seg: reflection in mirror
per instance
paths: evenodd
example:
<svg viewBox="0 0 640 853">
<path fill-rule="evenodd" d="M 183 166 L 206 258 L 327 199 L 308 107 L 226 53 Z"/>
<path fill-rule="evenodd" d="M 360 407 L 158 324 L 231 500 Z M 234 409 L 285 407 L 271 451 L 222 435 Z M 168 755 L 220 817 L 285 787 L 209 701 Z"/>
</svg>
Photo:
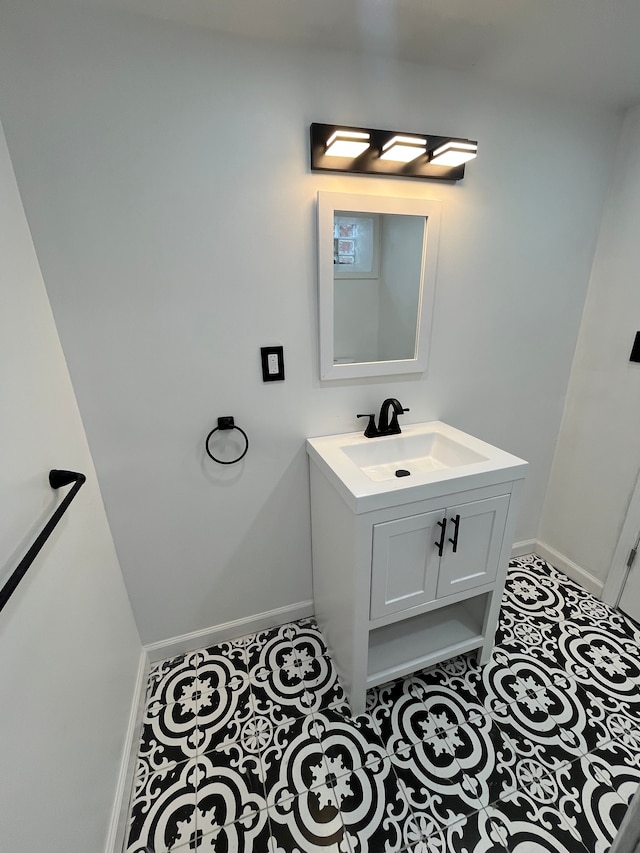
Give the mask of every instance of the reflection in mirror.
<svg viewBox="0 0 640 853">
<path fill-rule="evenodd" d="M 418 314 L 426 218 L 393 214 L 370 214 L 336 211 L 334 218 L 334 339 L 334 363 L 375 362 L 415 358 L 418 326 Z"/>
<path fill-rule="evenodd" d="M 440 206 L 435 201 L 327 193 L 319 193 L 319 277 L 321 378 L 328 379 L 408 373 L 425 370 L 432 308 Z"/>
</svg>

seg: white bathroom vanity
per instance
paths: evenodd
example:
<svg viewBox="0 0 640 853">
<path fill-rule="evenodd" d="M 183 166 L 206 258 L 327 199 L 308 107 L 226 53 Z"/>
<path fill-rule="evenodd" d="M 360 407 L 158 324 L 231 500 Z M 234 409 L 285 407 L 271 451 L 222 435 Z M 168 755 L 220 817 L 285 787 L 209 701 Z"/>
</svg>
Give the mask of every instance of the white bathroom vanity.
<svg viewBox="0 0 640 853">
<path fill-rule="evenodd" d="M 310 460 L 314 598 L 316 617 L 326 637 L 355 715 L 365 711 L 366 689 L 477 648 L 480 663 L 486 662 L 491 654 L 513 537 L 518 502 L 527 466 L 527 462 L 438 421 L 403 426 L 401 434 L 367 439 L 360 432 L 307 439 L 307 450 Z"/>
</svg>

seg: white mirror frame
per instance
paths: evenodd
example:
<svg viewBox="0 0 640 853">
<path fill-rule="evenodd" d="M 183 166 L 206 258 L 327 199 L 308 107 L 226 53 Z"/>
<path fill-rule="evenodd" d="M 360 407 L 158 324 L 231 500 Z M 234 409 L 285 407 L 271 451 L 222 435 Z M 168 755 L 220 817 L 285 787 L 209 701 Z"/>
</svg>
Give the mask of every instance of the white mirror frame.
<svg viewBox="0 0 640 853">
<path fill-rule="evenodd" d="M 439 201 L 423 199 L 328 192 L 319 191 L 318 196 L 318 285 L 319 319 L 320 380 L 350 379 L 364 377 L 394 375 L 426 371 L 427 366 L 433 311 L 441 211 Z M 401 360 L 334 364 L 334 267 L 333 254 L 334 212 L 347 210 L 353 212 L 410 215 L 424 217 L 426 222 L 422 261 L 422 283 L 418 310 L 415 358 Z"/>
</svg>

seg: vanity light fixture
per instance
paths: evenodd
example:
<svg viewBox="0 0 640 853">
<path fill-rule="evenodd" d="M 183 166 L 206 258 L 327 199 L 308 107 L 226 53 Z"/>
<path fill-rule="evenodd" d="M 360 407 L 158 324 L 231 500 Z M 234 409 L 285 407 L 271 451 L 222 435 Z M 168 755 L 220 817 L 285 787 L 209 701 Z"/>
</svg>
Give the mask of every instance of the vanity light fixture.
<svg viewBox="0 0 640 853">
<path fill-rule="evenodd" d="M 477 155 L 477 143 L 467 139 L 398 131 L 313 123 L 310 128 L 310 139 L 311 169 L 315 171 L 327 171 L 360 174 L 455 181 L 461 180 L 465 173 L 465 163 Z"/>
<path fill-rule="evenodd" d="M 421 155 L 426 154 L 426 138 L 417 137 L 402 135 L 395 135 L 383 145 L 382 152 L 380 155 L 381 159 L 390 160 L 396 162 L 408 163 Z"/>
<path fill-rule="evenodd" d="M 464 139 L 451 139 L 441 145 L 430 153 L 430 161 L 431 165 L 459 166 L 476 157 L 477 153 L 477 142 Z"/>
<path fill-rule="evenodd" d="M 354 159 L 368 149 L 370 145 L 370 134 L 367 132 L 344 129 L 338 129 L 333 132 L 327 141 L 326 146 L 326 156 L 337 157 Z"/>
</svg>

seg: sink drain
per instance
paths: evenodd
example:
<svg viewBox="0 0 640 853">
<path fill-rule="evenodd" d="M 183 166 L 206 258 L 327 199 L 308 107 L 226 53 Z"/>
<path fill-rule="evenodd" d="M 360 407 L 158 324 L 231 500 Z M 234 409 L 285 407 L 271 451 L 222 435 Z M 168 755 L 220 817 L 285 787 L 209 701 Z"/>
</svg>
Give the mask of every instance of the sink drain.
<svg viewBox="0 0 640 853">
<path fill-rule="evenodd" d="M 409 471 L 405 469 L 397 469 L 395 473 L 395 476 L 399 478 L 402 477 L 410 476 L 410 471 Z"/>
</svg>

